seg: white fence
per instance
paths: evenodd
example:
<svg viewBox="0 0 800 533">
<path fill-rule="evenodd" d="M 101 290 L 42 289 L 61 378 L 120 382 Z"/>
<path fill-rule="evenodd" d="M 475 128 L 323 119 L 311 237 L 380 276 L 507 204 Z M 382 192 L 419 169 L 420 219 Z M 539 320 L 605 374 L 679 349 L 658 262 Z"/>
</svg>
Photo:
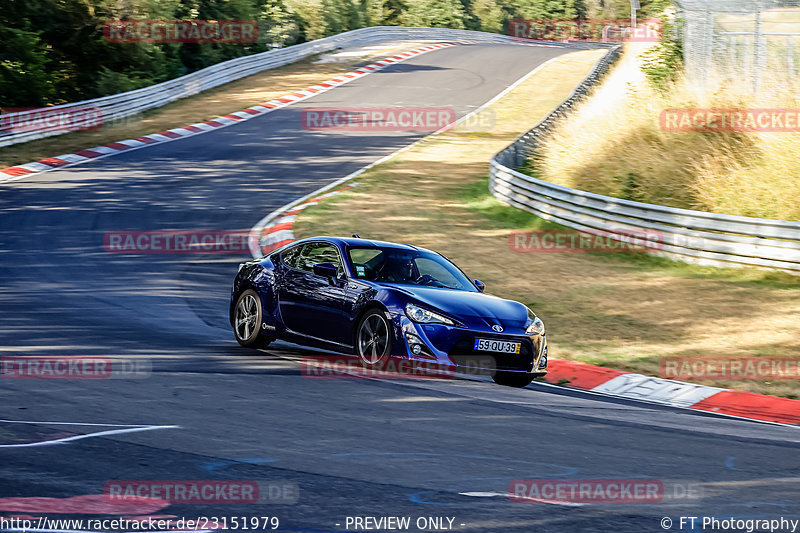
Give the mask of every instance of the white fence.
<svg viewBox="0 0 800 533">
<path fill-rule="evenodd" d="M 0 147 L 70 132 L 61 124 L 38 124 L 43 111 L 49 116 L 73 114 L 85 118 L 90 126 L 97 122 L 106 123 L 128 117 L 229 82 L 269 69 L 288 64 L 316 54 L 347 46 L 356 46 L 373 42 L 391 40 L 467 40 L 489 42 L 509 42 L 515 40 L 508 36 L 472 31 L 435 28 L 368 27 L 305 43 L 230 60 L 159 84 L 132 91 L 79 102 L 3 115 L 4 123 L 25 124 L 24 127 L 0 128 Z M 593 46 L 590 42 L 567 45 L 573 47 Z"/>
<path fill-rule="evenodd" d="M 514 170 L 532 154 L 541 140 L 552 128 L 556 120 L 568 112 L 575 103 L 582 98 L 616 58 L 618 51 L 615 47 L 607 54 L 568 99 L 536 126 L 494 157 L 490 164 L 490 190 L 497 198 L 551 221 L 580 230 L 640 234 L 657 237 L 645 242 L 658 254 L 693 263 L 720 266 L 750 265 L 800 271 L 800 222 L 785 221 L 719 214 L 648 204 L 595 194 L 549 183 Z"/>
<path fill-rule="evenodd" d="M 682 22 L 682 44 L 687 76 L 695 83 L 704 85 L 710 82 L 740 84 L 746 79 L 754 93 L 790 82 L 800 73 L 800 55 L 797 48 L 800 43 L 800 22 L 797 18 L 797 2 L 793 0 L 676 0 L 680 7 L 677 15 Z"/>
</svg>

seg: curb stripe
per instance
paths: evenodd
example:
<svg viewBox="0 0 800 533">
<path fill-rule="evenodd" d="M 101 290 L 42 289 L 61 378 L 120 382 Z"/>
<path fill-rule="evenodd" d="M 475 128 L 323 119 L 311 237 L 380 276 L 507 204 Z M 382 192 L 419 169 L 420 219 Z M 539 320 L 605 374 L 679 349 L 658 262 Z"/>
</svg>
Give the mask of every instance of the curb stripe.
<svg viewBox="0 0 800 533">
<path fill-rule="evenodd" d="M 292 228 L 298 214 L 304 209 L 313 205 L 317 205 L 321 200 L 332 196 L 356 186 L 358 184 L 351 184 L 342 187 L 334 191 L 321 194 L 298 205 L 289 204 L 280 209 L 259 223 L 258 238 L 257 238 L 259 253 L 265 255 L 295 241 L 294 234 Z"/>
<path fill-rule="evenodd" d="M 126 145 L 121 142 L 116 142 L 105 145 L 105 147 L 112 148 L 118 150 L 126 150 L 132 148 L 131 146 Z"/>
<path fill-rule="evenodd" d="M 679 407 L 690 407 L 724 389 L 699 385 L 630 373 L 624 373 L 590 390 L 595 392 L 632 399 L 639 399 L 650 402 Z"/>
<path fill-rule="evenodd" d="M 283 230 L 289 230 L 293 227 L 293 222 L 287 222 L 283 223 L 279 223 L 269 227 L 267 232 L 265 233 L 272 233 Z"/>
<path fill-rule="evenodd" d="M 78 155 L 88 158 L 94 158 L 98 157 L 103 154 L 89 149 L 85 149 L 76 153 Z"/>
<path fill-rule="evenodd" d="M 641 375 L 603 367 L 570 361 L 551 359 L 545 379 L 550 383 L 567 385 L 568 387 L 621 398 L 650 402 L 681 408 L 686 408 L 754 420 L 786 424 L 800 424 L 800 401 L 791 399 L 741 391 L 731 390 Z M 561 380 L 569 380 L 565 384 Z"/>
<path fill-rule="evenodd" d="M 67 163 L 74 163 L 84 161 L 86 158 L 77 154 L 63 154 L 55 157 L 59 159 L 69 162 Z"/>
<path fill-rule="evenodd" d="M 134 139 L 126 139 L 128 140 L 120 141 L 120 142 L 125 145 L 131 148 L 136 148 L 147 145 L 144 143 Z"/>
<path fill-rule="evenodd" d="M 33 173 L 34 172 L 18 166 L 10 167 L 3 170 L 3 172 L 11 176 L 21 176 Z"/>
<path fill-rule="evenodd" d="M 37 162 L 31 162 L 33 163 L 28 163 L 24 165 L 20 165 L 20 167 L 33 172 L 37 172 L 50 169 L 53 167 Z"/>
<path fill-rule="evenodd" d="M 58 158 L 53 157 L 40 160 L 37 162 L 47 165 L 49 165 L 53 167 L 57 167 L 65 165 L 69 163 L 68 161 Z"/>
<path fill-rule="evenodd" d="M 796 400 L 741 391 L 724 390 L 695 404 L 691 408 L 710 412 L 724 414 L 788 424 L 800 424 L 800 401 Z"/>
<path fill-rule="evenodd" d="M 560 360 L 551 360 L 546 378 L 548 382 L 557 384 L 563 380 L 567 380 L 570 386 L 584 390 L 591 390 L 625 373 L 618 370 L 590 365 L 581 363 L 577 363 Z"/>
</svg>

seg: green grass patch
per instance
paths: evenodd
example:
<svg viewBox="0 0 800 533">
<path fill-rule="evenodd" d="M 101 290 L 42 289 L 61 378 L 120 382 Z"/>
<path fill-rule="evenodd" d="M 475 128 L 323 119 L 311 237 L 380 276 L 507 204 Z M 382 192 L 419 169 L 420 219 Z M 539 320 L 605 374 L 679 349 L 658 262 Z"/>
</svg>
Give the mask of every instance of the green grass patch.
<svg viewBox="0 0 800 533">
<path fill-rule="evenodd" d="M 526 229 L 530 230 L 553 229 L 561 229 L 566 227 L 541 218 L 531 213 L 503 203 L 493 196 L 489 191 L 489 180 L 488 176 L 465 187 L 459 200 L 464 203 L 465 207 L 475 213 L 482 215 L 491 225 L 495 229 Z"/>
</svg>

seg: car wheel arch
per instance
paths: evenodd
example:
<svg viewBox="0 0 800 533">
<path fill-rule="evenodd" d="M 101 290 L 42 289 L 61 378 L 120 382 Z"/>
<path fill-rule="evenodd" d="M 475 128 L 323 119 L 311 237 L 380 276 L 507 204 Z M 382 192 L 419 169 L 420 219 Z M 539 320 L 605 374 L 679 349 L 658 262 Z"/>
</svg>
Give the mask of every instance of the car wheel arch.
<svg viewBox="0 0 800 533">
<path fill-rule="evenodd" d="M 249 283 L 241 282 L 232 294 L 229 310 L 229 320 L 232 326 L 234 322 L 234 314 L 236 303 L 242 293 L 248 290 L 252 289 L 258 294 L 260 299 L 261 296 L 257 288 L 253 286 Z M 263 300 L 262 305 L 263 307 Z"/>
<path fill-rule="evenodd" d="M 268 300 L 265 300 L 264 287 L 252 282 L 252 281 L 245 277 L 238 286 L 236 290 L 232 295 L 229 316 L 232 325 L 233 323 L 233 315 L 236 302 L 241 295 L 243 293 L 248 290 L 253 290 L 258 296 L 263 310 L 266 312 L 268 308 Z M 268 286 L 266 290 L 272 290 Z"/>
<path fill-rule="evenodd" d="M 355 317 L 352 323 L 354 324 L 352 334 L 352 342 L 354 350 L 356 346 L 356 337 L 359 324 L 365 315 L 369 312 L 377 309 L 386 315 L 387 321 L 391 327 L 392 322 L 388 308 L 383 303 L 378 300 L 370 300 L 363 305 L 358 313 Z"/>
</svg>

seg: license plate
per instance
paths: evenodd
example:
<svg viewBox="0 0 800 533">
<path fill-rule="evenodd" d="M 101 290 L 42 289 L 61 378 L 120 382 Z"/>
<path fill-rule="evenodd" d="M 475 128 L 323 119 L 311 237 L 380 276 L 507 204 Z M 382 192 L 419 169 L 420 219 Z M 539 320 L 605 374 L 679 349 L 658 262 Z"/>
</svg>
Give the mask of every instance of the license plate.
<svg viewBox="0 0 800 533">
<path fill-rule="evenodd" d="M 493 352 L 518 354 L 520 353 L 521 343 L 517 342 L 503 341 L 497 340 L 476 338 L 474 344 L 474 350 L 479 351 L 486 351 Z"/>
</svg>

